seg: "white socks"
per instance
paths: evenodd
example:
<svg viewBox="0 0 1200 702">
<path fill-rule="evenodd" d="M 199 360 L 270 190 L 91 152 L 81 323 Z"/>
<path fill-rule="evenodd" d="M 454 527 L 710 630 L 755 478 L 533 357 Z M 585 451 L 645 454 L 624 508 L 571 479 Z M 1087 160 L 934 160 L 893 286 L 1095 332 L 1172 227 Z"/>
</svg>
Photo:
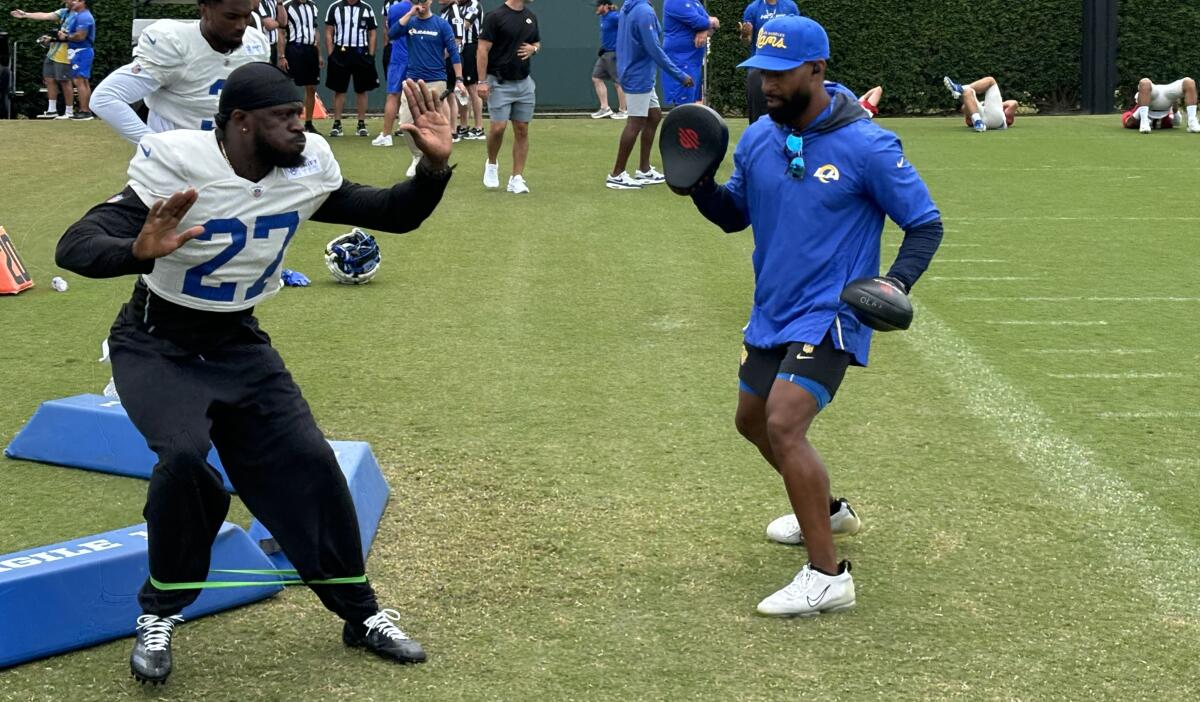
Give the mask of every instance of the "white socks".
<svg viewBox="0 0 1200 702">
<path fill-rule="evenodd" d="M 1140 121 L 1140 125 L 1144 127 L 1149 126 L 1148 106 L 1140 106 L 1136 113 Z"/>
<path fill-rule="evenodd" d="M 57 100 L 48 100 L 48 107 L 47 112 L 53 113 L 57 113 Z"/>
<path fill-rule="evenodd" d="M 1196 120 L 1197 116 L 1197 105 L 1187 105 L 1186 108 L 1187 114 L 1187 118 L 1189 122 Z"/>
</svg>

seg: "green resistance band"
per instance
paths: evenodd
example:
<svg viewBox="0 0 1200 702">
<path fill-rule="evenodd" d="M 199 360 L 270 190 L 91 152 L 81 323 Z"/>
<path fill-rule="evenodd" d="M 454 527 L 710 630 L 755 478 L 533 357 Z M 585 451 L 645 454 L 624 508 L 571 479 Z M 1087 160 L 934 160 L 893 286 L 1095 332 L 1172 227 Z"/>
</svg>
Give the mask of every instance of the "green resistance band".
<svg viewBox="0 0 1200 702">
<path fill-rule="evenodd" d="M 306 581 L 297 578 L 250 581 L 226 581 L 222 580 L 212 581 L 172 583 L 161 582 L 150 576 L 150 582 L 156 589 L 167 591 L 175 590 L 210 589 L 245 587 L 312 585 L 333 585 L 366 583 L 368 579 L 365 575 Z M 221 569 L 215 569 L 209 572 L 227 574 L 273 576 L 298 576 L 298 572 L 294 570 Z"/>
</svg>

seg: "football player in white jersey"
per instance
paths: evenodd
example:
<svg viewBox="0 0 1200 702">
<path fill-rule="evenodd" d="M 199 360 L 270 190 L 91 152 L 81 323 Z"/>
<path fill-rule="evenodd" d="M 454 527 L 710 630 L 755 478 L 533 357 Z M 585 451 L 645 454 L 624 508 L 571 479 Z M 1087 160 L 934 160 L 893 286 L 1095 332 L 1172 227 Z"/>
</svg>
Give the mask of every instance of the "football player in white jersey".
<svg viewBox="0 0 1200 702">
<path fill-rule="evenodd" d="M 1200 133 L 1200 121 L 1197 117 L 1197 108 L 1198 94 L 1196 81 L 1188 76 L 1167 84 L 1155 84 L 1148 78 L 1142 78 L 1139 82 L 1135 105 L 1122 115 L 1123 127 L 1131 129 L 1137 128 L 1142 133 L 1151 133 L 1152 129 L 1172 128 L 1178 124 L 1178 104 L 1182 100 L 1187 111 L 1187 132 L 1192 133 Z"/>
<path fill-rule="evenodd" d="M 208 573 L 211 548 L 231 499 L 206 458 L 211 441 L 241 499 L 267 529 L 324 605 L 344 619 L 343 642 L 398 662 L 424 662 L 425 650 L 396 626 L 397 611 L 380 608 L 367 581 L 354 504 L 337 461 L 292 378 L 253 315 L 253 307 L 280 289 L 279 271 L 293 233 L 307 219 L 401 233 L 416 229 L 438 205 L 450 177 L 451 126 L 436 96 L 421 82 L 404 85 L 415 121 L 403 126 L 425 154 L 415 177 L 385 190 L 345 181 L 324 137 L 303 132 L 301 94 L 287 74 L 269 63 L 253 63 L 233 71 L 225 85 L 212 131 L 178 130 L 144 137 L 130 165 L 127 188 L 91 210 L 61 237 L 55 258 L 60 266 L 90 278 L 140 274 L 130 301 L 120 311 L 109 336 L 114 376 L 124 409 L 159 458 L 150 481 L 146 506 L 150 577 L 142 589 L 131 669 L 138 681 L 163 682 L 171 672 L 171 637 L 182 609 L 195 600 Z"/>
<path fill-rule="evenodd" d="M 134 61 L 108 75 L 95 89 L 92 99 L 93 111 L 127 140 L 137 144 L 146 134 L 176 129 L 212 129 L 221 89 L 231 72 L 246 63 L 270 61 L 270 47 L 267 39 L 251 22 L 252 0 L 199 0 L 200 23 L 166 19 L 155 22 L 144 30 L 134 51 Z M 148 124 L 144 123 L 130 105 L 143 99 L 149 110 Z"/>
</svg>

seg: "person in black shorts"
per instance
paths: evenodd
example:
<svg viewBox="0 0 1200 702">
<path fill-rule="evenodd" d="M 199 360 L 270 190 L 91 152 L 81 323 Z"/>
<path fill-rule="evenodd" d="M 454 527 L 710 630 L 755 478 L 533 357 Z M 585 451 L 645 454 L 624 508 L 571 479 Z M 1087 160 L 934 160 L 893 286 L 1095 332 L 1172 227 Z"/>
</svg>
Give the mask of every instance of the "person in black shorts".
<svg viewBox="0 0 1200 702">
<path fill-rule="evenodd" d="M 352 78 L 356 94 L 357 122 L 356 134 L 361 137 L 368 136 L 365 120 L 368 93 L 380 86 L 375 62 L 376 30 L 377 24 L 374 10 L 362 0 L 339 0 L 330 5 L 325 20 L 326 27 L 325 38 L 329 58 L 325 86 L 335 93 L 333 110 L 335 119 L 329 137 L 342 137 L 341 117 L 344 106 L 346 93 Z"/>
<path fill-rule="evenodd" d="M 278 66 L 290 75 L 297 86 L 304 87 L 305 132 L 317 133 L 312 121 L 316 97 L 315 89 L 320 81 L 320 72 L 325 63 L 318 46 L 318 7 L 310 0 L 293 0 L 279 7 Z"/>
<path fill-rule="evenodd" d="M 458 109 L 460 124 L 454 135 L 455 141 L 466 140 L 485 140 L 486 136 L 482 127 L 482 100 L 478 94 L 478 76 L 477 57 L 478 41 L 482 17 L 482 8 L 479 0 L 440 0 L 442 7 L 441 16 L 449 22 L 453 30 L 462 62 L 463 83 L 467 90 L 466 103 L 460 97 Z M 453 65 L 447 57 L 448 83 L 452 84 L 455 78 Z M 474 127 L 470 126 L 473 117 Z"/>
</svg>

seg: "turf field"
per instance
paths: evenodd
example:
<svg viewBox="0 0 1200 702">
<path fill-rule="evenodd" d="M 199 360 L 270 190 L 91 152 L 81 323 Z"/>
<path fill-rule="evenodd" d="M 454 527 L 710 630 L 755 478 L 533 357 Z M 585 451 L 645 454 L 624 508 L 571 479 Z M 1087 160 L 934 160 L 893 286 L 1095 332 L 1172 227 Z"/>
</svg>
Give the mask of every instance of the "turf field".
<svg viewBox="0 0 1200 702">
<path fill-rule="evenodd" d="M 814 441 L 830 466 L 835 494 L 848 496 L 864 519 L 864 531 L 839 546 L 853 564 L 859 604 L 850 612 L 801 621 L 756 617 L 756 602 L 786 584 L 804 560 L 802 551 L 766 542 L 762 528 L 787 508 L 780 481 L 732 428 L 740 338 L 751 294 L 750 235 L 723 235 L 665 188 L 621 193 L 603 188 L 620 124 L 587 120 L 534 122 L 528 197 L 482 190 L 483 142 L 457 146 L 458 171 L 440 208 L 419 233 L 382 237 L 384 268 L 366 288 L 338 287 L 325 273 L 319 252 L 339 228 L 304 225 L 286 262 L 314 279 L 312 288 L 285 290 L 258 310 L 329 437 L 371 441 L 394 491 L 367 565 L 382 602 L 403 612 L 406 629 L 431 652 L 428 665 L 400 668 L 341 647 L 338 622 L 304 590 L 184 625 L 175 640 L 176 670 L 166 688 L 144 693 L 128 678 L 129 639 L 0 672 L 0 700 L 786 700 L 809 699 L 948 700 L 1186 700 L 1200 697 L 1200 405 L 1195 164 L 1200 135 L 1125 132 L 1112 117 L 1021 118 L 1013 130 L 976 135 L 955 119 L 880 120 L 900 135 L 946 218 L 945 244 L 916 291 L 917 319 L 911 331 L 877 336 L 871 369 L 851 371 L 836 400 L 816 423 Z M 109 372 L 97 362 L 99 344 L 132 281 L 90 281 L 68 274 L 69 292 L 50 290 L 55 239 L 85 209 L 121 188 L 128 149 L 104 125 L 20 122 L 0 126 L 4 146 L 0 215 L 39 286 L 0 304 L 5 340 L 0 347 L 0 443 L 6 443 L 43 399 L 102 390 Z M 0 459 L 0 554 L 140 522 L 144 482 Z M 333 144 L 347 177 L 379 185 L 401 178 L 409 156 L 351 137 Z M 885 259 L 890 260 L 899 233 L 888 225 Z"/>
</svg>

